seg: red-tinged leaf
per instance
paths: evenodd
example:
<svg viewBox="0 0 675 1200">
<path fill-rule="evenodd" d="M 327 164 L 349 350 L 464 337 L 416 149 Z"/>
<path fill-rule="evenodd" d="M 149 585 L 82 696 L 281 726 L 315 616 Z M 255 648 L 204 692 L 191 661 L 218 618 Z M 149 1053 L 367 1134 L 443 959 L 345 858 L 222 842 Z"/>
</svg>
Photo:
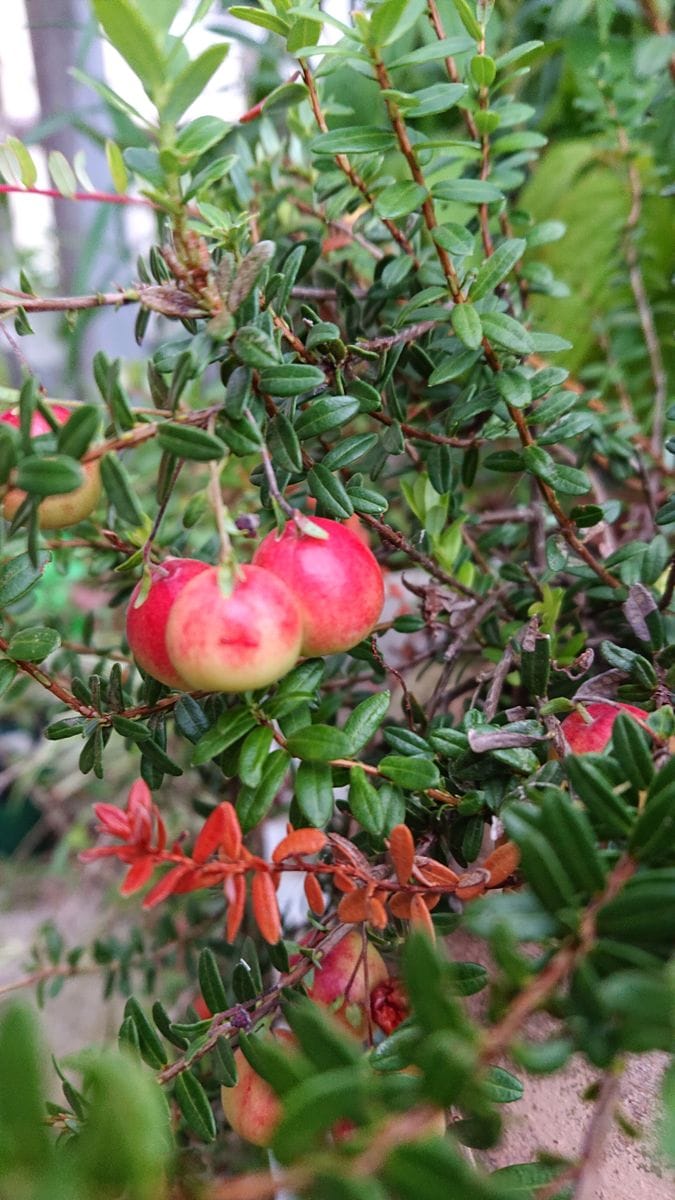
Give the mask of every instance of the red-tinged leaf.
<svg viewBox="0 0 675 1200">
<path fill-rule="evenodd" d="M 412 872 L 415 856 L 415 843 L 410 829 L 404 824 L 398 824 L 391 831 L 389 839 L 389 851 L 399 883 L 403 884 L 407 883 Z"/>
<path fill-rule="evenodd" d="M 79 861 L 86 863 L 94 861 L 101 858 L 112 857 L 122 858 L 123 848 L 119 846 L 104 846 L 89 849 L 79 853 L 78 857 Z"/>
<path fill-rule="evenodd" d="M 490 879 L 488 885 L 491 888 L 499 886 L 516 871 L 520 860 L 520 852 L 513 842 L 507 842 L 493 850 L 483 864 L 484 868 L 490 872 Z"/>
<path fill-rule="evenodd" d="M 487 871 L 483 868 L 478 868 L 459 876 L 458 882 L 455 894 L 459 899 L 464 901 L 472 899 L 484 893 L 489 881 L 489 876 Z"/>
<path fill-rule="evenodd" d="M 177 886 L 185 875 L 192 872 L 191 866 L 179 864 L 170 870 L 163 877 L 150 891 L 146 896 L 143 902 L 143 908 L 148 909 L 153 907 L 165 900 L 175 891 Z"/>
<path fill-rule="evenodd" d="M 145 810 L 149 815 L 153 807 L 152 796 L 149 788 L 143 779 L 138 779 L 132 785 L 129 792 L 128 797 L 127 807 L 130 814 L 135 812 Z"/>
<path fill-rule="evenodd" d="M 367 917 L 368 907 L 368 899 L 364 889 L 358 889 L 349 892 L 343 896 L 338 905 L 337 913 L 339 920 L 347 924 L 354 923 L 359 923 L 365 921 Z"/>
<path fill-rule="evenodd" d="M 430 938 L 435 942 L 435 932 L 432 920 L 429 911 L 422 896 L 418 894 L 412 897 L 410 908 L 410 919 L 411 925 L 424 929 Z"/>
<path fill-rule="evenodd" d="M 307 875 L 305 879 L 304 888 L 306 898 L 309 907 L 314 914 L 318 916 L 322 915 L 325 909 L 326 903 L 324 895 L 316 876 L 312 875 Z"/>
<path fill-rule="evenodd" d="M 94 813 L 102 828 L 102 831 L 126 841 L 129 837 L 130 831 L 130 823 L 127 813 L 114 805 L 105 803 L 94 804 Z"/>
<path fill-rule="evenodd" d="M 236 862 L 240 856 L 242 848 L 242 833 L 240 823 L 234 806 L 230 802 L 225 802 L 221 805 L 224 815 L 224 824 L 222 848 L 226 856 Z"/>
<path fill-rule="evenodd" d="M 225 826 L 224 805 L 220 804 L 212 811 L 204 824 L 195 842 L 192 857 L 195 862 L 202 864 L 221 847 Z"/>
<path fill-rule="evenodd" d="M 152 875 L 154 868 L 154 861 L 150 856 L 139 860 L 130 867 L 120 888 L 120 895 L 127 896 L 141 889 L 148 881 Z"/>
<path fill-rule="evenodd" d="M 273 853 L 272 858 L 274 863 L 279 863 L 288 857 L 301 857 L 315 854 L 322 850 L 327 843 L 327 837 L 321 830 L 310 828 L 303 828 L 291 832 L 278 844 Z"/>
<path fill-rule="evenodd" d="M 269 945 L 276 945 L 281 937 L 281 923 L 274 881 L 268 872 L 259 871 L 253 876 L 252 891 L 252 903 L 253 913 L 260 932 L 265 940 Z"/>
<path fill-rule="evenodd" d="M 229 943 L 234 942 L 239 931 L 244 913 L 246 898 L 246 883 L 243 874 L 227 879 L 225 886 L 225 894 L 229 904 L 226 921 L 226 938 Z"/>
</svg>

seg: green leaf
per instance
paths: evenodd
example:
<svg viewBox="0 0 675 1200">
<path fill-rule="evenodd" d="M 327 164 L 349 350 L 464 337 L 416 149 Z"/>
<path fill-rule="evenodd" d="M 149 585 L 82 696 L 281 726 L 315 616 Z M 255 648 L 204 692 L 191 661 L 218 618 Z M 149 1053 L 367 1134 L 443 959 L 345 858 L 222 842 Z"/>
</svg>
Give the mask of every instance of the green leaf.
<svg viewBox="0 0 675 1200">
<path fill-rule="evenodd" d="M 388 185 L 377 196 L 374 207 L 377 214 L 382 218 L 395 219 L 407 216 L 419 210 L 428 194 L 425 188 L 411 181 Z"/>
<path fill-rule="evenodd" d="M 533 474 L 542 479 L 557 491 L 564 494 L 575 495 L 586 494 L 590 489 L 589 479 L 583 471 L 567 466 L 558 464 L 548 452 L 535 445 L 531 445 L 523 448 L 522 455 L 527 469 Z"/>
<path fill-rule="evenodd" d="M 121 150 L 117 143 L 110 139 L 106 139 L 105 146 L 106 157 L 112 181 L 116 191 L 120 194 L 125 194 L 128 186 L 128 175 Z"/>
<path fill-rule="evenodd" d="M 332 726 L 321 724 L 307 725 L 295 733 L 288 739 L 286 747 L 290 755 L 310 762 L 328 762 L 335 759 L 348 757 L 350 744 L 348 737 L 343 731 Z"/>
<path fill-rule="evenodd" d="M 499 1185 L 503 1184 L 508 1194 L 515 1197 L 522 1196 L 522 1200 L 532 1200 L 538 1191 L 551 1182 L 565 1171 L 565 1163 L 528 1162 L 512 1164 L 492 1171 L 489 1178 Z"/>
<path fill-rule="evenodd" d="M 474 47 L 474 39 L 461 35 L 455 36 L 433 41 L 410 52 L 394 60 L 388 64 L 390 70 L 402 67 L 419 65 L 462 53 Z"/>
<path fill-rule="evenodd" d="M 78 488 L 84 482 L 84 474 L 81 466 L 74 460 L 64 455 L 55 455 L 45 456 L 31 455 L 21 460 L 17 472 L 16 482 L 18 487 L 30 495 L 41 497 L 66 494 Z"/>
<path fill-rule="evenodd" d="M 475 40 L 479 42 L 483 40 L 483 29 L 467 0 L 451 0 L 462 23 L 467 31 Z"/>
<path fill-rule="evenodd" d="M 208 1009 L 214 1014 L 224 1012 L 228 1007 L 228 1001 L 220 971 L 215 955 L 209 947 L 205 947 L 200 954 L 198 964 L 198 974 L 200 990 Z"/>
<path fill-rule="evenodd" d="M 100 463 L 101 476 L 104 489 L 109 500 L 115 509 L 120 519 L 131 528 L 138 528 L 144 524 L 144 514 L 134 493 L 130 476 L 116 454 L 110 453 L 103 457 Z"/>
<path fill-rule="evenodd" d="M 480 352 L 463 350 L 458 353 L 449 356 L 433 371 L 428 380 L 428 386 L 433 387 L 439 386 L 456 378 L 468 371 L 480 359 Z"/>
<path fill-rule="evenodd" d="M 227 1036 L 221 1036 L 213 1047 L 212 1056 L 213 1072 L 217 1082 L 224 1086 L 230 1087 L 235 1085 L 237 1081 L 237 1068 L 231 1045 Z"/>
<path fill-rule="evenodd" d="M 176 1077 L 174 1088 L 174 1098 L 184 1118 L 189 1129 L 199 1137 L 202 1141 L 211 1142 L 215 1140 L 217 1129 L 213 1112 L 207 1095 L 202 1085 L 190 1071 L 184 1071 Z"/>
<path fill-rule="evenodd" d="M 471 350 L 477 350 L 482 343 L 483 331 L 480 316 L 472 304 L 468 303 L 454 304 L 451 313 L 451 322 L 454 330 L 461 342 Z"/>
<path fill-rule="evenodd" d="M 630 853 L 636 858 L 653 865 L 672 861 L 675 847 L 675 769 L 672 769 L 669 786 L 654 792 L 650 787 L 645 806 L 632 831 L 629 844 Z M 660 779 L 660 774 L 655 782 Z"/>
<path fill-rule="evenodd" d="M 37 168 L 27 147 L 16 137 L 11 136 L 7 138 L 7 145 L 15 156 L 19 165 L 21 181 L 25 188 L 33 188 L 37 181 L 38 175 Z"/>
<path fill-rule="evenodd" d="M 386 690 L 381 692 L 376 692 L 357 705 L 345 722 L 343 732 L 349 740 L 349 755 L 353 755 L 371 740 L 377 731 L 388 710 L 392 694 Z"/>
<path fill-rule="evenodd" d="M 219 117 L 205 115 L 194 119 L 181 129 L 176 139 L 175 146 L 176 153 L 185 158 L 195 158 L 199 157 L 219 142 L 223 140 L 231 127 Z"/>
<path fill-rule="evenodd" d="M 237 813 L 244 833 L 248 832 L 257 825 L 267 814 L 282 785 L 290 763 L 290 756 L 286 750 L 280 748 L 268 755 L 263 768 L 259 785 L 255 789 L 243 787 L 240 791 L 237 803 Z"/>
<path fill-rule="evenodd" d="M 229 46 L 226 42 L 207 47 L 200 55 L 186 66 L 172 83 L 167 99 L 161 105 L 162 117 L 168 121 L 177 121 L 191 104 L 198 98 L 227 55 Z"/>
<path fill-rule="evenodd" d="M 572 787 L 584 803 L 592 823 L 599 835 L 623 839 L 629 834 L 634 818 L 633 812 L 616 792 L 600 766 L 589 760 L 589 756 L 580 757 L 568 756 L 565 761 L 565 768 Z"/>
<path fill-rule="evenodd" d="M 138 1037 L 138 1046 L 140 1054 L 146 1063 L 155 1070 L 160 1070 L 169 1060 L 164 1046 L 156 1031 L 138 1002 L 134 997 L 130 997 L 126 1003 L 124 1011 L 125 1018 L 130 1018 L 135 1026 Z"/>
<path fill-rule="evenodd" d="M 163 450 L 179 458 L 200 462 L 207 462 L 221 459 L 227 456 L 227 447 L 221 439 L 199 428 L 195 428 L 181 423 L 165 422 L 160 425 L 157 436 L 158 443 Z"/>
<path fill-rule="evenodd" d="M 301 812 L 312 827 L 324 828 L 333 814 L 334 800 L 332 771 L 329 764 L 305 761 L 300 764 L 296 773 L 295 784 L 295 800 Z"/>
<path fill-rule="evenodd" d="M 480 87 L 489 87 L 495 79 L 497 70 L 495 62 L 491 57 L 485 54 L 478 54 L 471 59 L 470 66 L 471 75 L 475 83 Z"/>
<path fill-rule="evenodd" d="M 370 23 L 369 36 L 370 44 L 379 47 L 385 47 L 399 38 L 413 26 L 424 12 L 426 7 L 425 0 L 383 0 L 373 12 Z"/>
<path fill-rule="evenodd" d="M 667 947 L 669 952 L 675 939 L 675 869 L 654 869 L 642 871 L 627 883 L 617 897 L 601 907 L 597 915 L 597 928 L 600 935 L 640 946 L 649 947 L 655 944 Z"/>
<path fill-rule="evenodd" d="M 634 719 L 628 713 L 620 712 L 616 719 L 612 728 L 612 746 L 613 752 L 627 779 L 639 790 L 647 789 L 654 776 L 654 766 L 647 736 Z"/>
<path fill-rule="evenodd" d="M 287 363 L 264 368 L 260 371 L 260 386 L 263 391 L 278 397 L 292 397 L 325 385 L 325 376 L 322 369 L 309 364 Z"/>
<path fill-rule="evenodd" d="M 368 833 L 378 837 L 383 831 L 382 810 L 376 788 L 372 785 L 361 767 L 354 767 L 350 771 L 349 808 L 355 818 Z"/>
<path fill-rule="evenodd" d="M 3 1130 L 0 1145 L 0 1181 L 12 1188 L 12 1178 L 23 1189 L 23 1180 L 32 1188 L 49 1166 L 53 1155 L 53 1144 L 45 1121 L 42 1072 L 43 1053 L 39 1045 L 35 1017 L 28 1005 L 12 1002 L 4 1008 L 0 1017 L 0 1056 L 3 1084 L 0 1090 L 0 1126 Z"/>
<path fill-rule="evenodd" d="M 217 756 L 247 734 L 256 724 L 255 718 L 243 706 L 238 706 L 221 715 L 210 729 L 200 737 L 194 748 L 191 761 L 193 766 L 200 766 Z"/>
<path fill-rule="evenodd" d="M 24 596 L 34 588 L 41 578 L 45 568 L 51 560 L 52 556 L 49 551 L 39 550 L 34 562 L 28 552 L 23 552 L 0 565 L 0 609 L 6 609 Z"/>
<path fill-rule="evenodd" d="M 280 356 L 278 349 L 273 339 L 264 331 L 253 325 L 240 327 L 233 344 L 234 352 L 244 365 L 256 369 L 279 365 Z"/>
<path fill-rule="evenodd" d="M 230 16 L 286 37 L 289 31 L 289 23 L 280 17 L 266 11 L 245 6 L 231 6 L 228 11 Z"/>
<path fill-rule="evenodd" d="M 307 483 L 311 494 L 331 516 L 340 519 L 346 519 L 354 513 L 354 506 L 349 494 L 340 480 L 322 464 L 317 464 L 307 474 Z"/>
<path fill-rule="evenodd" d="M 339 470 L 346 466 L 351 464 L 367 454 L 373 449 L 379 440 L 377 434 L 357 434 L 341 439 L 324 457 L 321 464 L 327 469 L 334 471 Z"/>
<path fill-rule="evenodd" d="M 392 150 L 395 145 L 394 133 L 379 128 L 363 126 L 353 127 L 345 126 L 317 136 L 311 143 L 313 153 L 322 155 L 357 154 L 376 154 Z"/>
<path fill-rule="evenodd" d="M 356 416 L 360 409 L 360 402 L 356 398 L 348 396 L 336 396 L 332 397 L 323 397 L 310 403 L 295 420 L 295 429 L 299 440 L 306 440 L 346 424 Z"/>
<path fill-rule="evenodd" d="M 4 695 L 8 690 L 16 677 L 17 673 L 17 669 L 16 664 L 6 659 L 0 660 L 0 697 Z M 46 737 L 48 735 L 46 730 Z"/>
<path fill-rule="evenodd" d="M 303 1052 L 319 1071 L 331 1070 L 359 1062 L 361 1058 L 361 1050 L 353 1038 L 345 1032 L 309 998 L 301 998 L 283 1006 L 283 1014 L 290 1028 L 297 1038 Z"/>
<path fill-rule="evenodd" d="M 310 17 L 298 17 L 292 24 L 287 40 L 287 48 L 290 54 L 294 54 L 304 47 L 312 46 L 317 44 L 321 35 L 322 25 L 321 20 L 314 20 Z"/>
<path fill-rule="evenodd" d="M 436 764 L 425 758 L 391 755 L 387 755 L 379 762 L 378 767 L 382 774 L 396 784 L 404 789 L 417 791 L 440 786 L 440 776 Z"/>
<path fill-rule="evenodd" d="M 482 204 L 494 202 L 503 199 L 503 194 L 495 185 L 483 180 L 460 178 L 443 182 L 433 185 L 432 192 L 435 198 L 469 204 Z"/>
<path fill-rule="evenodd" d="M 445 112 L 456 104 L 466 93 L 468 89 L 465 85 L 457 83 L 442 83 L 432 85 L 417 91 L 406 96 L 405 100 L 399 100 L 399 105 L 404 109 L 406 120 L 412 121 Z"/>
<path fill-rule="evenodd" d="M 293 1161 L 296 1157 L 310 1152 L 319 1136 L 339 1119 L 344 1117 L 357 1122 L 364 1122 L 368 1116 L 367 1096 L 364 1077 L 354 1064 L 311 1076 L 291 1090 L 284 1098 L 284 1115 L 275 1133 L 272 1149 L 279 1160 L 285 1164 Z"/>
<path fill-rule="evenodd" d="M 492 341 L 516 354 L 529 355 L 533 350 L 533 345 L 531 337 L 527 330 L 516 320 L 504 313 L 492 312 L 484 312 L 481 317 L 485 334 Z"/>
<path fill-rule="evenodd" d="M 7 651 L 8 655 L 15 660 L 29 662 L 40 662 L 59 647 L 62 641 L 56 630 L 38 626 L 24 629 L 14 634 L 10 640 Z"/>
<path fill-rule="evenodd" d="M 469 296 L 472 301 L 482 298 L 494 290 L 497 285 L 502 282 L 520 259 L 524 253 L 526 244 L 524 239 L 508 239 L 498 246 L 493 255 L 484 261 L 470 289 Z"/>
<path fill-rule="evenodd" d="M 151 97 L 162 85 L 164 74 L 164 61 L 151 27 L 139 12 L 137 5 L 130 0 L 91 0 L 94 12 L 107 38 L 140 80 Z"/>
<path fill-rule="evenodd" d="M 493 1066 L 488 1069 L 484 1087 L 490 1100 L 494 1103 L 509 1103 L 521 1099 L 524 1094 L 524 1088 L 522 1082 L 515 1076 L 503 1068 Z"/>
<path fill-rule="evenodd" d="M 572 803 L 562 791 L 557 789 L 546 797 L 542 806 L 543 825 L 568 873 L 571 880 L 585 900 L 602 891 L 605 881 L 605 873 L 598 853 L 596 839 L 587 815 Z"/>
<path fill-rule="evenodd" d="M 265 725 L 252 729 L 245 739 L 240 750 L 238 766 L 238 773 L 242 783 L 251 788 L 256 788 L 261 780 L 266 760 L 269 754 L 273 738 L 273 730 Z"/>
<path fill-rule="evenodd" d="M 49 172 L 58 191 L 67 198 L 73 198 L 77 189 L 77 181 L 73 170 L 62 152 L 53 149 L 48 156 Z"/>
<path fill-rule="evenodd" d="M 452 1181 L 452 1194 L 465 1200 L 506 1200 L 506 1192 L 497 1192 L 487 1179 L 476 1173 L 449 1140 L 431 1136 L 420 1141 L 400 1144 L 389 1155 L 380 1173 L 386 1184 L 402 1200 L 448 1200 L 448 1180 Z"/>
<path fill-rule="evenodd" d="M 57 437 L 57 445 L 59 453 L 79 460 L 86 451 L 98 431 L 100 424 L 100 413 L 97 407 L 93 405 L 83 405 L 74 410 L 66 422 L 60 427 Z"/>
</svg>

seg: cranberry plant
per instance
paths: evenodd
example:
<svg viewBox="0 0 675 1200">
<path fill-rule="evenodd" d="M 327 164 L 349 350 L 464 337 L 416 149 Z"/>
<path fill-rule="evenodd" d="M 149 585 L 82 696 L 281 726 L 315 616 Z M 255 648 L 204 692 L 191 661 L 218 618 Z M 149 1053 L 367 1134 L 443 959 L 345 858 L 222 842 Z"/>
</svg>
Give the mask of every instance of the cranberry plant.
<svg viewBox="0 0 675 1200">
<path fill-rule="evenodd" d="M 40 1197 L 352 1197 L 356 1200 L 581 1196 L 617 1107 L 625 1055 L 672 1048 L 675 773 L 672 454 L 665 197 L 672 38 L 659 3 L 562 4 L 549 9 L 469 0 L 386 0 L 355 6 L 347 25 L 309 1 L 220 6 L 206 0 L 91 0 L 92 16 L 141 83 L 156 115 L 148 120 L 99 79 L 89 82 L 116 121 L 118 139 L 107 143 L 112 190 L 89 198 L 150 207 L 158 230 L 131 280 L 88 296 L 38 296 L 26 274 L 0 291 L 26 378 L 19 392 L 2 388 L 0 467 L 6 522 L 0 574 L 0 684 L 6 704 L 35 705 L 50 743 L 75 752 L 88 795 L 79 872 L 101 870 L 123 893 L 125 927 L 82 947 L 51 925 L 26 976 L 43 999 L 84 971 L 100 970 L 105 994 L 127 997 L 119 1050 L 85 1054 L 60 1067 L 64 1098 L 43 1108 L 39 1052 L 26 1010 L 10 1006 L 0 1016 L 0 1194 Z M 528 1074 L 560 1072 L 580 1052 L 598 1072 L 580 1157 L 489 1168 L 485 1152 L 501 1143 L 501 1106 L 522 1096 Z M 79 312 L 134 305 L 144 373 L 99 351 L 80 386 L 87 400 L 50 399 L 28 365 L 42 312 Z M 237 38 L 260 49 L 248 112 L 185 117 Z M 80 621 L 49 606 L 53 586 L 76 570 L 100 591 L 101 609 Z M 2 149 L 3 190 L 36 191 L 29 148 L 11 138 Z M 51 170 L 64 204 L 82 200 L 72 166 L 52 154 Z M 264 673 L 249 674 L 234 659 L 264 625 Z M 209 20 L 213 42 L 190 60 L 183 41 L 187 26 Z M 664 1088 L 663 1145 L 672 1152 L 675 1090 L 671 1073 Z M 528 1025 L 540 1010 L 550 1016 L 544 1041 Z M 248 600 L 244 582 L 268 579 Z M 463 998 L 485 990 L 480 1011 Z"/>
</svg>

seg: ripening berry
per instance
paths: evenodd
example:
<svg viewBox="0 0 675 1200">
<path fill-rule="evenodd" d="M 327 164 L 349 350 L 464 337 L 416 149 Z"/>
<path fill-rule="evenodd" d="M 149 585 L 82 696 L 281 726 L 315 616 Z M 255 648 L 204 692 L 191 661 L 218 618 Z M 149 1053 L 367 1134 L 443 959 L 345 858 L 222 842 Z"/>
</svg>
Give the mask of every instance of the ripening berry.
<svg viewBox="0 0 675 1200">
<path fill-rule="evenodd" d="M 254 563 L 277 574 L 292 591 L 301 609 L 303 625 L 302 653 L 309 656 L 329 654 L 350 649 L 370 633 L 379 618 L 384 600 L 384 587 L 381 569 L 374 556 L 361 539 L 339 522 L 312 516 L 311 521 L 328 535 L 324 540 L 300 531 L 294 522 L 289 521 L 281 535 L 273 531 L 265 537 L 254 555 Z"/>
</svg>

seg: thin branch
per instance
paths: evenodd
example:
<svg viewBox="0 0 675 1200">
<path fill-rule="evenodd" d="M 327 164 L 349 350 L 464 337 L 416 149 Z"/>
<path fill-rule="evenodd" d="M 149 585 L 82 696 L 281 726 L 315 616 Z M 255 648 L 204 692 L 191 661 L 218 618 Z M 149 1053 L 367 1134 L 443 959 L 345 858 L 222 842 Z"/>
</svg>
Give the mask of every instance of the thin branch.
<svg viewBox="0 0 675 1200">
<path fill-rule="evenodd" d="M 88 201 L 124 206 L 139 206 L 148 207 L 156 211 L 165 211 L 161 206 L 147 198 L 143 197 L 97 191 L 85 192 L 76 192 L 71 195 L 66 195 L 57 189 L 53 188 L 29 187 L 5 183 L 1 183 L 0 188 L 0 194 L 9 194 L 36 195 L 61 200 Z"/>
</svg>

